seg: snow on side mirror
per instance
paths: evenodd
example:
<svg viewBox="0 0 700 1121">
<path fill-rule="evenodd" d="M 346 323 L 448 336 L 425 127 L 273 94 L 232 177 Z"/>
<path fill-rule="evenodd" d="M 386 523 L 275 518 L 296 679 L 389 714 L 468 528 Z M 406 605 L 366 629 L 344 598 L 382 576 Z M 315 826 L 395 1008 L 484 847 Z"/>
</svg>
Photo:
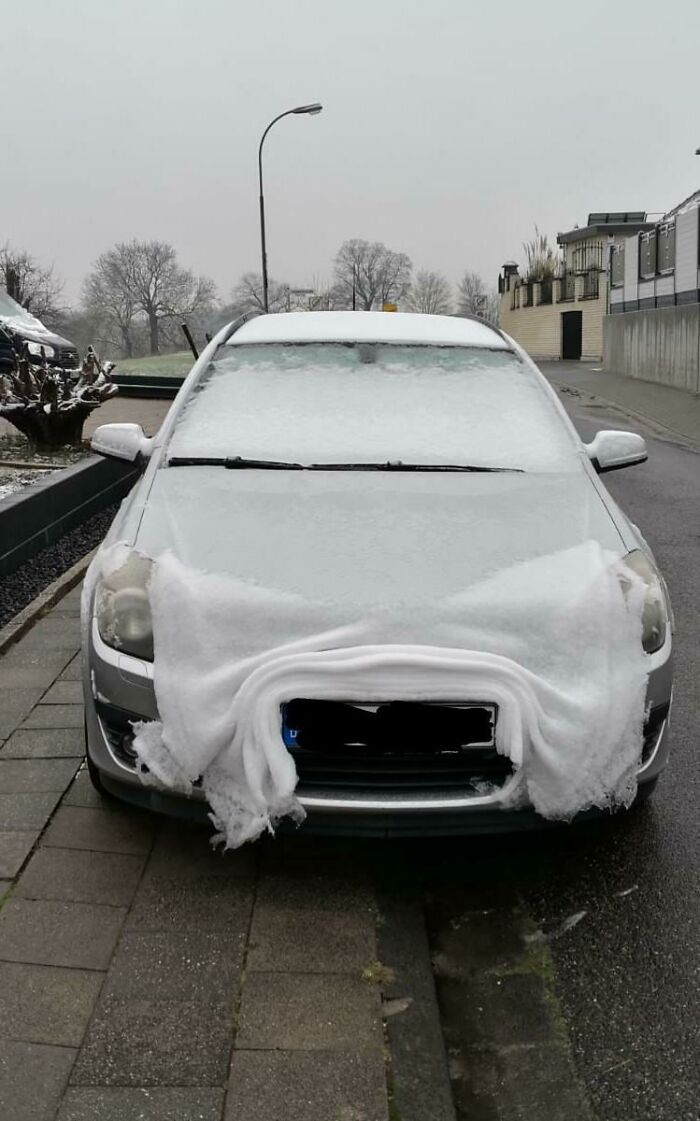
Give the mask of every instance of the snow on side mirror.
<svg viewBox="0 0 700 1121">
<path fill-rule="evenodd" d="M 602 430 L 597 433 L 592 441 L 584 446 L 597 472 L 603 473 L 634 465 L 646 461 L 648 457 L 647 447 L 644 438 L 633 432 L 610 430 Z"/>
<path fill-rule="evenodd" d="M 94 451 L 103 456 L 130 462 L 135 462 L 140 459 L 146 459 L 150 456 L 152 440 L 146 437 L 141 426 L 134 423 L 112 423 L 100 426 L 96 429 L 91 440 L 91 446 Z"/>
</svg>

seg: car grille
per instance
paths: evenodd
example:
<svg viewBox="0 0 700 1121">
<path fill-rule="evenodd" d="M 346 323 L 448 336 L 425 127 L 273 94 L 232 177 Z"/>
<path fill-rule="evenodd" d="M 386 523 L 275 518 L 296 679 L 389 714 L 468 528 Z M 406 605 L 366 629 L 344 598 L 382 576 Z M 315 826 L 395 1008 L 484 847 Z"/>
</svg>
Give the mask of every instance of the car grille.
<svg viewBox="0 0 700 1121">
<path fill-rule="evenodd" d="M 485 786 L 502 786 L 513 773 L 511 761 L 497 752 L 494 746 L 495 706 L 461 706 L 393 702 L 375 706 L 297 699 L 282 707 L 283 738 L 295 761 L 300 785 L 305 790 L 322 787 L 342 791 L 432 790 L 454 788 L 478 790 Z"/>
<path fill-rule="evenodd" d="M 351 745 L 336 736 L 343 726 L 344 710 L 355 707 L 334 703 L 295 701 L 283 707 L 283 725 L 288 749 L 295 761 L 300 785 L 305 788 L 332 788 L 340 791 L 469 788 L 477 790 L 483 785 L 502 786 L 513 773 L 512 762 L 490 746 L 444 744 L 422 750 L 414 744 L 381 743 L 367 734 L 365 743 L 357 742 Z M 99 701 L 97 709 L 104 735 L 115 758 L 130 769 L 136 770 L 137 756 L 133 749 L 133 714 Z M 652 709 L 644 728 L 642 764 L 646 763 L 654 750 L 669 712 L 669 704 Z M 346 725 L 346 732 L 355 737 L 358 729 L 352 714 Z M 318 739 L 329 725 L 337 738 L 329 737 L 323 746 Z M 321 712 L 315 707 L 320 704 L 336 708 L 335 714 Z M 415 706 L 410 707 L 437 710 L 442 706 L 435 705 Z M 293 743 L 289 734 L 290 728 L 297 732 Z"/>
<path fill-rule="evenodd" d="M 77 367 L 79 363 L 79 355 L 77 349 L 73 348 L 61 348 L 58 352 L 57 358 L 61 367 L 68 369 L 73 369 Z"/>
</svg>

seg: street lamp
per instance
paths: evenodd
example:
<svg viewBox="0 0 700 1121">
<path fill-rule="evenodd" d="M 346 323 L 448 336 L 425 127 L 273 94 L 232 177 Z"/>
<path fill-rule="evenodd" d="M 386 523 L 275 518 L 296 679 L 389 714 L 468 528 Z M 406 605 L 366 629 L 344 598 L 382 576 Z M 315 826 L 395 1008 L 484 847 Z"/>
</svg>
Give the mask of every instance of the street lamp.
<svg viewBox="0 0 700 1121">
<path fill-rule="evenodd" d="M 280 114 L 272 120 L 263 133 L 260 141 L 258 158 L 259 168 L 259 195 L 262 267 L 263 297 L 263 304 L 265 312 L 269 311 L 268 304 L 268 285 L 267 262 L 263 182 L 262 159 L 263 145 L 266 137 L 273 125 L 283 118 L 289 115 L 318 115 L 322 110 L 322 106 L 319 102 L 295 107 Z"/>
</svg>

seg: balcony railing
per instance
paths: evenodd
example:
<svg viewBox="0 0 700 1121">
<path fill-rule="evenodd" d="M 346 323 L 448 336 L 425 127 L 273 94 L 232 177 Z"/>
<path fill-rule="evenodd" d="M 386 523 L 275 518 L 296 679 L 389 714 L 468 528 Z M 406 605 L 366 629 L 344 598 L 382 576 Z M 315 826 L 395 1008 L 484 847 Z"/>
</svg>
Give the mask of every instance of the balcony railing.
<svg viewBox="0 0 700 1121">
<path fill-rule="evenodd" d="M 591 299 L 599 297 L 599 279 L 600 273 L 596 270 L 592 270 L 584 274 L 583 281 L 583 285 L 582 298 Z"/>
</svg>

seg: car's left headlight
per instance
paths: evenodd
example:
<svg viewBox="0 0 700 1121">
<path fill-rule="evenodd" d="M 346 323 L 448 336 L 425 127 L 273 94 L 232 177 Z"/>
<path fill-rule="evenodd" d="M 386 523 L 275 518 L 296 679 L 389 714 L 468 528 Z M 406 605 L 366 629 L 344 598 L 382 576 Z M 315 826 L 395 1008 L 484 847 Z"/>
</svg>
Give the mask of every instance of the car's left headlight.
<svg viewBox="0 0 700 1121">
<path fill-rule="evenodd" d="M 642 643 L 645 653 L 652 654 L 664 645 L 669 624 L 669 606 L 663 579 L 653 563 L 645 553 L 638 549 L 630 552 L 623 560 L 623 564 L 643 581 L 646 588 L 642 612 Z"/>
<path fill-rule="evenodd" d="M 55 355 L 55 349 L 51 346 L 47 344 L 31 341 L 27 341 L 26 344 L 28 352 L 35 356 L 41 357 L 43 351 L 45 358 L 53 358 Z"/>
<path fill-rule="evenodd" d="M 147 587 L 151 572 L 151 561 L 132 551 L 122 566 L 100 576 L 95 595 L 95 615 L 100 636 L 106 644 L 120 651 L 149 661 L 153 661 L 153 629 Z"/>
</svg>

